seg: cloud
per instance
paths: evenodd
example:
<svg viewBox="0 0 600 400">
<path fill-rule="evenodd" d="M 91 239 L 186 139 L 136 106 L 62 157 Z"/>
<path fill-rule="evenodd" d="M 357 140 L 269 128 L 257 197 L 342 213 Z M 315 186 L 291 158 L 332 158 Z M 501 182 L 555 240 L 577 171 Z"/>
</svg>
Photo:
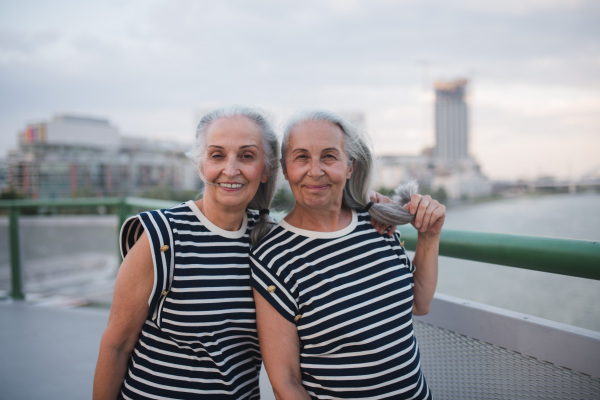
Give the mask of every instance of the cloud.
<svg viewBox="0 0 600 400">
<path fill-rule="evenodd" d="M 6 140 L 0 146 L 0 154 L 29 120 L 49 118 L 55 113 L 68 111 L 106 117 L 125 132 L 151 136 L 171 135 L 187 138 L 195 123 L 197 108 L 228 103 L 256 104 L 283 116 L 306 106 L 363 111 L 377 147 L 416 153 L 433 142 L 431 90 L 434 79 L 470 78 L 474 150 L 486 155 L 484 162 L 494 166 L 486 144 L 547 135 L 557 137 L 566 130 L 579 132 L 587 138 L 599 128 L 597 119 L 600 55 L 598 17 L 600 6 L 590 1 L 529 0 L 496 2 L 455 1 L 348 1 L 336 0 L 293 3 L 268 0 L 211 2 L 185 0 L 107 1 L 90 3 L 70 0 L 20 2 L 11 0 L 0 3 L 0 132 Z"/>
<path fill-rule="evenodd" d="M 587 0 L 517 0 L 487 1 L 467 0 L 462 2 L 462 6 L 466 8 L 483 12 L 494 15 L 519 16 L 533 15 L 545 12 L 572 12 L 582 9 L 586 6 L 593 5 L 593 1 Z"/>
<path fill-rule="evenodd" d="M 59 36 L 57 32 L 53 30 L 49 30 L 31 33 L 29 32 L 25 33 L 10 29 L 2 29 L 0 32 L 0 52 L 4 53 L 24 53 L 26 54 L 36 52 L 34 51 L 44 47 L 49 46 L 56 42 Z"/>
</svg>

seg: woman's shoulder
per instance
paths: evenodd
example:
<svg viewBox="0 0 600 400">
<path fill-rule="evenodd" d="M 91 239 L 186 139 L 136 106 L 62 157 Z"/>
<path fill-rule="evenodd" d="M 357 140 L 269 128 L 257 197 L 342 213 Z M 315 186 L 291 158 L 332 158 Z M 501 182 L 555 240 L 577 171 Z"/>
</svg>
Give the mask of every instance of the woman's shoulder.
<svg viewBox="0 0 600 400">
<path fill-rule="evenodd" d="M 260 254 L 271 248 L 275 246 L 280 246 L 281 242 L 285 240 L 287 231 L 280 223 L 274 223 L 272 229 L 256 244 L 251 248 L 251 254 Z"/>
<path fill-rule="evenodd" d="M 195 204 L 193 200 L 187 200 L 189 201 L 182 202 L 178 204 L 173 205 L 169 207 L 164 208 L 154 211 L 160 212 L 166 214 L 193 214 L 194 210 Z"/>
</svg>

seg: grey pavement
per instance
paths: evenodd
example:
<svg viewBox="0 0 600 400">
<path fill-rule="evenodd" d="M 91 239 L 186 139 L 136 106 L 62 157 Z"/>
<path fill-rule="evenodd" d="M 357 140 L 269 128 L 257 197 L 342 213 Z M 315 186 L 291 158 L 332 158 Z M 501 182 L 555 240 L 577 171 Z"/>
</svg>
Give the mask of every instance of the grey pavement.
<svg viewBox="0 0 600 400">
<path fill-rule="evenodd" d="M 108 318 L 108 311 L 86 308 L 60 308 L 8 301 L 0 303 L 0 385 L 0 398 L 8 400 L 66 399 L 91 399 L 93 377 L 100 339 Z"/>
<path fill-rule="evenodd" d="M 74 307 L 68 308 L 51 303 L 36 303 L 6 300 L 0 302 L 0 381 L 0 400 L 74 400 L 91 399 L 93 378 L 100 340 L 108 318 L 108 310 L 88 307 Z M 275 399 L 263 369 L 261 376 L 261 399 L 267 400 Z"/>
</svg>

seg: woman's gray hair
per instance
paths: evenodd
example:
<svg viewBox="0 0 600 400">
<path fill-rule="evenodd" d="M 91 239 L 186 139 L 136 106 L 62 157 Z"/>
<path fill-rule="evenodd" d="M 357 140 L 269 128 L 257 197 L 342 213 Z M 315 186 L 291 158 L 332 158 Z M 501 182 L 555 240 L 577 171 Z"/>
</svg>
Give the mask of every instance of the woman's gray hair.
<svg viewBox="0 0 600 400">
<path fill-rule="evenodd" d="M 224 118 L 235 117 L 244 117 L 256 124 L 262 135 L 262 145 L 265 157 L 265 165 L 268 175 L 268 179 L 265 183 L 261 182 L 255 195 L 248 205 L 248 209 L 262 210 L 259 214 L 259 218 L 250 235 L 251 245 L 255 244 L 272 229 L 273 222 L 268 213 L 275 192 L 278 168 L 279 167 L 278 158 L 279 143 L 276 134 L 264 113 L 251 107 L 235 105 L 213 110 L 202 117 L 197 127 L 194 146 L 186 155 L 194 162 L 201 175 L 203 157 L 206 147 L 206 134 L 209 127 L 216 121 Z"/>
<path fill-rule="evenodd" d="M 324 121 L 338 126 L 344 134 L 344 147 L 348 160 L 353 166 L 353 171 L 344 188 L 342 204 L 353 209 L 364 210 L 370 204 L 369 191 L 372 181 L 374 163 L 371 150 L 366 138 L 355 125 L 340 116 L 330 112 L 318 110 L 316 111 L 306 111 L 290 119 L 285 128 L 281 147 L 282 167 L 285 173 L 285 159 L 290 135 L 295 127 L 307 121 Z M 417 192 L 418 186 L 415 181 L 400 186 L 395 190 L 395 194 L 392 198 L 393 203 L 375 203 L 368 207 L 368 211 L 373 219 L 381 223 L 389 225 L 397 225 L 410 223 L 414 216 L 402 207 L 410 202 L 412 195 Z"/>
</svg>

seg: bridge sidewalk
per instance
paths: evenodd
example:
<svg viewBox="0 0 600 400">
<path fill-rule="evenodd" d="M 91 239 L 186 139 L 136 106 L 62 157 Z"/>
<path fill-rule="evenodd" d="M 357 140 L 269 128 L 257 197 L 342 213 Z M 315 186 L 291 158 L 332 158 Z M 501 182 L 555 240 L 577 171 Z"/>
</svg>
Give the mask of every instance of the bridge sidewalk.
<svg viewBox="0 0 600 400">
<path fill-rule="evenodd" d="M 1 301 L 0 306 L 0 371 L 0 398 L 14 400 L 74 400 L 91 399 L 93 378 L 100 340 L 108 318 L 108 310 L 85 307 L 65 308 L 23 302 Z M 261 375 L 261 384 L 262 400 L 274 399 L 264 371 Z"/>
</svg>

